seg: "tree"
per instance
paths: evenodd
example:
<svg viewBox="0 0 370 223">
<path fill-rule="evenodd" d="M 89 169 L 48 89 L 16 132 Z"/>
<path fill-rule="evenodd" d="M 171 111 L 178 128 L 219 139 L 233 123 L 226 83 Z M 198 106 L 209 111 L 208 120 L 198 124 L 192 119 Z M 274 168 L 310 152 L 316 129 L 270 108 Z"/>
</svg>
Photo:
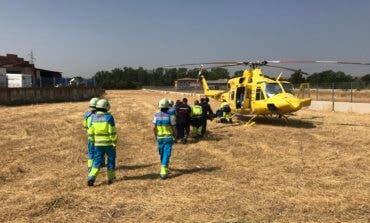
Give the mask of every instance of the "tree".
<svg viewBox="0 0 370 223">
<path fill-rule="evenodd" d="M 363 81 L 366 82 L 370 82 L 370 74 L 368 74 L 361 77 L 362 82 Z"/>
<path fill-rule="evenodd" d="M 292 74 L 291 75 L 288 80 L 290 82 L 293 84 L 300 84 L 306 82 L 306 79 L 305 79 L 300 71 L 297 71 Z"/>
<path fill-rule="evenodd" d="M 243 70 L 239 70 L 234 72 L 234 77 L 239 77 L 243 76 L 244 71 Z"/>
<path fill-rule="evenodd" d="M 217 68 L 213 68 L 209 73 L 207 77 L 209 77 L 207 78 L 211 80 L 224 79 L 228 79 L 230 77 L 229 74 L 228 70 L 224 68 L 218 67 Z"/>
<path fill-rule="evenodd" d="M 307 81 L 311 83 L 332 83 L 347 82 L 351 82 L 353 79 L 354 78 L 350 75 L 346 75 L 344 72 L 340 71 L 336 72 L 331 70 L 327 70 L 319 73 L 315 73 L 307 77 Z"/>
</svg>

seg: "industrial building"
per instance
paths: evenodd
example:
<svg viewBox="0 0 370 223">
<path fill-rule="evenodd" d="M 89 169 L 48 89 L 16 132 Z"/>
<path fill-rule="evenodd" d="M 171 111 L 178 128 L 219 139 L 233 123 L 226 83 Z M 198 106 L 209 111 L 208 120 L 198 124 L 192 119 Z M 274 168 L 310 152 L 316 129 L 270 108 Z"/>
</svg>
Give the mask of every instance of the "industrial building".
<svg viewBox="0 0 370 223">
<path fill-rule="evenodd" d="M 0 75 L 2 76 L 0 79 L 0 87 L 16 87 L 14 86 L 22 87 L 24 86 L 29 87 L 29 84 L 24 85 L 24 83 L 28 83 L 28 81 L 25 82 L 25 78 L 27 81 L 30 77 L 34 86 L 53 86 L 53 79 L 62 78 L 62 73 L 57 71 L 53 71 L 44 69 L 36 68 L 35 65 L 21 58 L 14 54 L 8 54 L 5 56 L 0 56 Z M 21 80 L 20 84 L 15 83 L 17 79 Z M 4 76 L 8 76 L 7 80 Z M 18 75 L 24 75 L 21 77 Z"/>
<path fill-rule="evenodd" d="M 207 81 L 209 88 L 209 89 L 214 90 L 227 90 L 227 83 L 228 79 L 219 79 L 217 80 L 209 80 Z"/>
<path fill-rule="evenodd" d="M 175 86 L 176 90 L 181 90 L 192 89 L 201 88 L 200 82 L 196 79 L 190 78 L 183 78 L 181 79 L 177 79 L 175 82 Z"/>
</svg>

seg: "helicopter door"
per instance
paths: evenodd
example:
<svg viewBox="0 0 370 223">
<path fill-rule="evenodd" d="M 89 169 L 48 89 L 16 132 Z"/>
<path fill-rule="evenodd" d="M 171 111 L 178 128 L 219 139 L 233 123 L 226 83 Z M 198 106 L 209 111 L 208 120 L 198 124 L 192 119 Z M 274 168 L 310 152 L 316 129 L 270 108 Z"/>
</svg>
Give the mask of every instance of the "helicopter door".
<svg viewBox="0 0 370 223">
<path fill-rule="evenodd" d="M 236 96 L 236 109 L 239 109 L 244 107 L 245 91 L 245 87 L 239 87 L 238 89 L 237 87 Z"/>
<path fill-rule="evenodd" d="M 264 95 L 262 90 L 260 86 L 259 85 L 256 89 L 255 94 L 255 99 L 252 104 L 253 108 L 253 110 L 255 113 L 259 113 L 261 114 L 265 112 L 267 108 L 266 109 L 266 104 Z"/>
</svg>

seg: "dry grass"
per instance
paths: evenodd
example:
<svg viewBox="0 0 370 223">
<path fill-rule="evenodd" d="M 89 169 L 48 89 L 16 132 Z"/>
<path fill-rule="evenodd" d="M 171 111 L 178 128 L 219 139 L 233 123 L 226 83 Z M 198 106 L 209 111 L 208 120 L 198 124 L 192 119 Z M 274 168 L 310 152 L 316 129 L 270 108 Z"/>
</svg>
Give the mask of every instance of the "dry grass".
<svg viewBox="0 0 370 223">
<path fill-rule="evenodd" d="M 141 91 L 108 91 L 107 97 L 111 102 L 119 133 L 118 160 L 118 181 L 108 187 L 105 182 L 105 170 L 98 176 L 96 187 L 90 188 L 86 187 L 85 136 L 81 126 L 81 117 L 88 103 L 65 103 L 15 107 L 0 107 L 0 162 L 2 166 L 0 173 L 0 222 L 152 222 L 370 222 L 370 117 L 356 114 L 304 111 L 297 112 L 288 125 L 276 120 L 259 119 L 257 126 L 248 128 L 241 125 L 226 125 L 211 123 L 209 136 L 201 142 L 174 146 L 170 169 L 172 177 L 165 181 L 158 179 L 159 161 L 152 133 L 151 121 L 157 100 L 164 95 Z"/>
</svg>

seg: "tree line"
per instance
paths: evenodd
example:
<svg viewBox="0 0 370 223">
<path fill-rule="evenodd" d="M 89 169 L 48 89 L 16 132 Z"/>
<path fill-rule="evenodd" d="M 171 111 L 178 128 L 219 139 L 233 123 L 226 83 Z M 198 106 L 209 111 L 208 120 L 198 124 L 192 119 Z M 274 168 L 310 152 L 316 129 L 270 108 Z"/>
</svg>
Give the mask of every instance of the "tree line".
<svg viewBox="0 0 370 223">
<path fill-rule="evenodd" d="M 94 76 L 97 86 L 106 89 L 135 89 L 140 88 L 143 86 L 173 86 L 175 81 L 175 80 L 183 78 L 198 78 L 199 68 L 190 69 L 184 68 L 158 68 L 149 70 L 142 67 L 137 68 L 125 67 L 123 68 L 116 68 L 110 71 L 99 71 Z M 334 83 L 359 81 L 364 82 L 370 82 L 370 74 L 360 77 L 354 77 L 341 71 L 326 70 L 318 73 L 314 73 L 308 76 L 304 76 L 300 71 L 294 72 L 287 80 L 294 84 L 306 83 L 307 82 L 312 84 L 321 83 Z M 201 73 L 209 80 L 226 79 L 243 75 L 243 70 L 236 71 L 230 74 L 228 70 L 224 68 L 214 68 L 210 70 L 205 70 Z"/>
</svg>

